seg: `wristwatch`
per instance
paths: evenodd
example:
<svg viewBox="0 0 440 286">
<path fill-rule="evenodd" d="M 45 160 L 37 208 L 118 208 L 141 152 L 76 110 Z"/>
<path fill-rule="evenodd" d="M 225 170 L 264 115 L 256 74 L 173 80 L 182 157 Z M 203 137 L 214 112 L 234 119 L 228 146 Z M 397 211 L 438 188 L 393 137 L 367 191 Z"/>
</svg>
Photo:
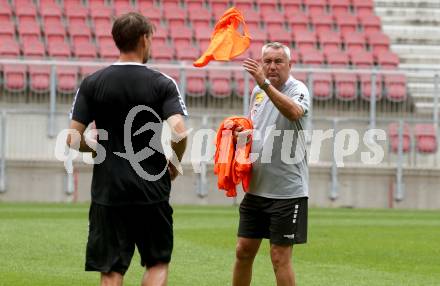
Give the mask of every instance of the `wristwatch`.
<svg viewBox="0 0 440 286">
<path fill-rule="evenodd" d="M 259 87 L 263 90 L 265 90 L 270 84 L 271 86 L 271 84 L 270 80 L 266 78 L 261 86 L 260 84 Z"/>
</svg>

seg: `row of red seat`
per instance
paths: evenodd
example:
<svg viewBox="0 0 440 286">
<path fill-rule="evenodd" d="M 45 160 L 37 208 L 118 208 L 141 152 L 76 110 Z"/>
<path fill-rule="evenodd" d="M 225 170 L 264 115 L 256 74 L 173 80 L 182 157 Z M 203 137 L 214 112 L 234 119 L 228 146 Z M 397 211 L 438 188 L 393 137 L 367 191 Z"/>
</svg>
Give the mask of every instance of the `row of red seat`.
<svg viewBox="0 0 440 286">
<path fill-rule="evenodd" d="M 300 11 L 311 13 L 321 13 L 330 12 L 333 14 L 352 12 L 359 15 L 373 13 L 373 4 L 372 0 L 290 0 L 282 0 L 278 1 L 266 0 L 258 0 L 254 2 L 253 0 L 209 0 L 205 2 L 204 0 L 187 0 L 183 1 L 175 0 L 163 0 L 156 3 L 149 0 L 140 0 L 133 2 L 125 0 L 116 0 L 109 3 L 102 0 L 91 0 L 86 2 L 84 6 L 82 1 L 78 0 L 65 0 L 60 5 L 54 0 L 44 0 L 38 1 L 38 5 L 34 5 L 34 2 L 30 0 L 15 0 L 11 8 L 7 0 L 1 0 L 0 5 L 7 6 L 4 13 L 12 12 L 15 7 L 15 13 L 19 16 L 24 14 L 37 13 L 43 16 L 50 15 L 59 15 L 62 10 L 67 14 L 76 9 L 71 8 L 79 5 L 89 9 L 81 11 L 86 13 L 91 12 L 98 7 L 106 6 L 114 9 L 116 14 L 135 7 L 144 10 L 154 8 L 158 8 L 166 10 L 178 7 L 190 10 L 196 10 L 202 8 L 208 8 L 212 11 L 223 11 L 233 5 L 242 11 L 257 9 L 256 10 L 263 13 L 274 11 L 282 11 L 288 13 L 292 13 Z"/>
<path fill-rule="evenodd" d="M 344 73 L 336 73 L 332 74 L 326 73 L 313 73 L 313 91 L 314 99 L 319 100 L 328 100 L 332 98 L 334 93 L 339 100 L 350 101 L 357 99 L 359 93 L 361 98 L 365 100 L 370 100 L 371 94 L 371 75 L 367 74 L 360 75 Z M 203 96 L 207 91 L 208 85 L 214 97 L 221 97 L 228 96 L 232 93 L 233 80 L 237 83 L 235 90 L 238 95 L 243 95 L 244 91 L 244 81 L 242 72 L 232 72 L 227 70 L 217 71 L 213 70 L 209 71 L 201 70 L 186 70 L 187 90 L 188 96 Z M 36 92 L 45 92 L 49 91 L 49 87 L 51 68 L 46 66 L 5 65 L 3 69 L 4 87 L 7 90 L 13 92 L 24 91 L 27 87 L 27 78 L 29 78 L 29 90 Z M 405 100 L 407 96 L 406 89 L 406 78 L 402 75 L 377 76 L 376 87 L 376 97 L 379 101 L 385 94 L 387 99 L 396 102 L 400 102 Z M 58 66 L 56 70 L 57 76 L 57 87 L 59 92 L 73 92 L 76 88 L 78 83 L 78 79 L 95 70 L 90 68 L 86 69 L 82 68 Z M 180 80 L 180 73 L 178 69 L 164 69 L 163 71 L 178 81 Z M 298 79 L 306 83 L 308 82 L 307 74 L 297 72 L 293 75 Z M 250 82 L 250 87 L 254 87 L 255 83 L 252 78 Z"/>
<path fill-rule="evenodd" d="M 414 126 L 413 135 L 409 124 L 404 123 L 402 133 L 402 151 L 407 154 L 411 149 L 412 142 L 413 142 L 415 147 L 418 152 L 425 153 L 436 153 L 438 148 L 437 137 L 437 127 L 432 124 L 417 124 Z M 390 138 L 390 145 L 391 151 L 397 153 L 399 146 L 399 123 L 391 123 L 388 128 L 388 135 Z M 414 140 L 412 140 L 412 135 Z"/>
</svg>

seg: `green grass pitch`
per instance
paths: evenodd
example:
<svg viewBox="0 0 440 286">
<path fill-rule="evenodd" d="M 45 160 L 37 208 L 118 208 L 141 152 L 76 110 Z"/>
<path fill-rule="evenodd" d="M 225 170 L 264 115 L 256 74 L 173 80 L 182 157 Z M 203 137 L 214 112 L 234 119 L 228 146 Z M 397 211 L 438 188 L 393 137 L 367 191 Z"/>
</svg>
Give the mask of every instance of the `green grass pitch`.
<svg viewBox="0 0 440 286">
<path fill-rule="evenodd" d="M 440 211 L 378 210 L 334 209 L 311 209 L 309 213 L 309 240 L 307 244 L 295 246 L 293 258 L 297 279 L 297 285 L 318 286 L 369 285 L 412 285 L 440 285 Z M 87 218 L 88 204 L 18 204 L 0 203 L 0 285 L 16 286 L 25 285 L 98 285 L 99 274 L 83 271 L 88 224 Z M 237 207 L 177 206 L 174 212 L 175 246 L 170 270 L 169 285 L 186 286 L 222 286 L 229 285 L 234 257 L 238 212 Z M 262 245 L 254 265 L 254 277 L 252 285 L 261 286 L 270 286 L 275 284 L 269 256 L 269 246 L 266 240 Z M 138 285 L 143 271 L 139 264 L 139 257 L 136 253 L 125 279 L 125 285 Z"/>
</svg>

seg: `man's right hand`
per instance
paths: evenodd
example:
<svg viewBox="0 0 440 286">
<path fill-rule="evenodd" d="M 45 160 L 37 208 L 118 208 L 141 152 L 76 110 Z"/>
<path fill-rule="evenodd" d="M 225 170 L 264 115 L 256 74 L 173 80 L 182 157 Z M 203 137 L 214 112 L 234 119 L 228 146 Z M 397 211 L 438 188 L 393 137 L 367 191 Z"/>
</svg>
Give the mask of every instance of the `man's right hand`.
<svg viewBox="0 0 440 286">
<path fill-rule="evenodd" d="M 235 128 L 233 133 L 234 135 L 234 141 L 237 142 L 238 142 L 239 138 L 243 138 L 246 137 L 246 144 L 249 143 L 251 136 L 252 130 L 248 130 L 242 131 L 244 130 L 243 126 L 239 126 Z"/>
</svg>

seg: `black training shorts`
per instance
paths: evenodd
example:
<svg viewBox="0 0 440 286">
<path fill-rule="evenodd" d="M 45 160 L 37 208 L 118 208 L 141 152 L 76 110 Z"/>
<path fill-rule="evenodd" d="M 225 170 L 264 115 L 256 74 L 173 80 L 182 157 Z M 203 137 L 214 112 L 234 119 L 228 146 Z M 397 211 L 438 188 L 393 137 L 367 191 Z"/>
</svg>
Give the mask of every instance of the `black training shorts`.
<svg viewBox="0 0 440 286">
<path fill-rule="evenodd" d="M 306 243 L 307 239 L 307 229 L 308 197 L 288 199 L 272 199 L 254 195 L 247 193 L 239 206 L 240 218 L 238 232 L 238 237 L 251 238 L 265 238 L 270 239 L 270 244 L 281 245 L 291 245 L 295 244 Z"/>
<path fill-rule="evenodd" d="M 168 201 L 148 205 L 140 205 L 119 207 L 105 206 L 92 203 L 89 212 L 89 233 L 86 254 L 86 263 L 85 267 L 86 271 L 113 272 L 125 274 L 130 264 L 136 246 L 140 254 L 142 266 L 151 267 L 159 263 L 170 263 L 173 246 L 173 224 L 172 215 L 173 211 Z"/>
</svg>

